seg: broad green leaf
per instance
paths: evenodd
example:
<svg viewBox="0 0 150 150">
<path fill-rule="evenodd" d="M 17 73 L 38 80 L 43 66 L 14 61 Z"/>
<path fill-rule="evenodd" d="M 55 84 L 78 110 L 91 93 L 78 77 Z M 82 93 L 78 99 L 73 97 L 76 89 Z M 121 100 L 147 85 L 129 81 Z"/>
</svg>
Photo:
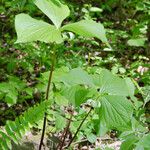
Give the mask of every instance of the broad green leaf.
<svg viewBox="0 0 150 150">
<path fill-rule="evenodd" d="M 131 116 L 133 111 L 133 109 L 132 105 L 129 100 L 122 96 L 106 95 L 100 98 L 101 103 L 100 112 L 100 121 L 102 121 L 106 122 L 106 125 L 111 129 L 118 128 L 116 129 L 120 130 L 130 129 Z"/>
<path fill-rule="evenodd" d="M 129 95 L 132 96 L 134 95 L 135 87 L 131 79 L 130 78 L 126 78 L 123 80 L 125 80 L 127 87 Z"/>
<path fill-rule="evenodd" d="M 15 21 L 15 26 L 17 33 L 17 39 L 16 43 L 23 43 L 27 42 L 40 41 L 48 43 L 51 42 L 61 43 L 62 41 L 61 33 L 60 32 L 56 27 L 49 24 L 40 20 L 33 19 L 33 18 L 26 14 L 20 14 L 16 16 Z"/>
<path fill-rule="evenodd" d="M 89 20 L 84 20 L 74 23 L 68 24 L 62 27 L 62 31 L 63 31 L 65 30 L 70 31 L 82 36 L 91 38 L 94 37 L 95 37 L 99 39 L 103 42 L 108 44 L 108 42 L 105 34 L 105 30 L 102 24 L 100 23 L 96 23 L 95 21 Z"/>
<path fill-rule="evenodd" d="M 62 68 L 56 68 L 53 73 L 53 79 L 52 77 L 53 82 L 60 82 L 60 77 L 64 75 L 69 72 L 69 68 L 65 66 L 60 67 Z M 49 71 L 48 74 L 46 78 L 48 79 Z"/>
<path fill-rule="evenodd" d="M 55 93 L 55 100 L 56 104 L 58 104 L 60 106 L 67 106 L 68 105 L 68 101 L 67 98 L 66 98 L 59 93 L 57 93 L 59 92 Z"/>
<path fill-rule="evenodd" d="M 56 27 L 58 28 L 60 27 L 62 22 L 65 18 L 69 16 L 70 12 L 70 11 L 67 5 L 62 4 L 62 3 L 57 0 L 35 0 L 34 2 L 37 7 L 45 14 L 49 17 Z"/>
<path fill-rule="evenodd" d="M 60 82 L 61 81 L 60 78 L 62 76 L 69 72 L 69 68 L 64 66 L 60 67 L 62 68 L 56 68 L 53 73 L 53 76 L 52 81 L 56 83 L 56 82 Z M 49 72 L 49 71 L 42 73 L 42 77 L 41 81 L 43 82 L 43 80 L 46 84 L 48 82 Z"/>
<path fill-rule="evenodd" d="M 64 88 L 63 92 L 62 90 L 62 94 L 67 100 L 68 98 L 69 103 L 70 103 L 77 107 L 78 106 L 79 106 L 87 100 L 88 96 L 89 90 L 85 89 L 85 88 L 78 85 L 74 86 L 73 86 L 69 88 L 67 87 L 68 88 Z"/>
<path fill-rule="evenodd" d="M 136 148 L 137 150 L 139 146 L 140 147 L 141 147 L 145 150 L 149 150 L 150 146 L 150 134 L 147 135 L 142 138 L 141 139 L 136 145 L 137 145 Z"/>
<path fill-rule="evenodd" d="M 102 93 L 106 93 L 112 95 L 119 95 L 128 96 L 132 93 L 134 93 L 133 89 L 132 88 L 130 92 L 129 89 L 129 84 L 128 86 L 126 82 L 129 82 L 129 80 L 125 81 L 125 80 L 115 75 L 114 75 L 109 71 L 105 69 L 102 69 L 99 74 L 95 74 L 93 77 L 94 84 L 99 88 L 99 92 Z"/>
<path fill-rule="evenodd" d="M 95 127 L 94 125 L 95 129 L 95 130 L 98 136 L 99 135 L 101 137 L 106 135 L 106 134 L 109 130 L 110 129 L 106 126 L 106 122 L 103 120 L 96 119 L 97 120 L 94 120 Z"/>
<path fill-rule="evenodd" d="M 135 143 L 140 139 L 136 136 L 135 135 L 131 136 L 124 141 L 121 145 L 120 150 L 133 150 L 135 146 Z"/>
<path fill-rule="evenodd" d="M 144 46 L 146 39 L 147 38 L 139 38 L 135 39 L 132 39 L 128 40 L 128 43 L 127 41 L 128 45 L 132 46 L 141 47 L 139 46 Z"/>
<path fill-rule="evenodd" d="M 64 75 L 63 74 L 61 78 L 60 76 L 60 80 L 65 83 L 65 84 L 69 86 L 74 85 L 80 85 L 78 84 L 83 85 L 94 86 L 91 76 L 86 72 L 80 68 L 76 68 L 74 69 L 73 69 L 68 73 Z"/>
</svg>

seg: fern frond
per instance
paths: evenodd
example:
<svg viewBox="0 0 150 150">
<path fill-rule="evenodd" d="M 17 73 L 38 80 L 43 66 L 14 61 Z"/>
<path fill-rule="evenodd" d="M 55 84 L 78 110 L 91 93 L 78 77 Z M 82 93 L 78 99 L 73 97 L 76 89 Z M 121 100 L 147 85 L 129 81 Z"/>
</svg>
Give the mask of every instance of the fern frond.
<svg viewBox="0 0 150 150">
<path fill-rule="evenodd" d="M 39 104 L 35 106 L 30 108 L 22 115 L 15 119 L 17 120 L 13 121 L 7 121 L 6 125 L 5 126 L 5 132 L 0 131 L 0 150 L 8 150 L 12 148 L 11 144 L 11 140 L 12 141 L 17 144 L 19 144 L 19 142 L 27 131 L 36 123 L 43 119 L 45 113 L 47 108 L 50 106 L 50 101 L 44 101 Z"/>
</svg>

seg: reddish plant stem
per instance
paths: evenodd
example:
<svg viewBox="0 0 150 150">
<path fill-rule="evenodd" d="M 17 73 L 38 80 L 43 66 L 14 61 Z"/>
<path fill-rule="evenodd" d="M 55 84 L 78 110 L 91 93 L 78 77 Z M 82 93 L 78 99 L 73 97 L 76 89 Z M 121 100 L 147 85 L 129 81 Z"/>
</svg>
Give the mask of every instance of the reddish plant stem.
<svg viewBox="0 0 150 150">
<path fill-rule="evenodd" d="M 50 99 L 49 98 L 49 93 L 52 79 L 52 76 L 54 69 L 56 59 L 55 54 L 54 52 L 52 59 L 52 63 L 49 75 L 48 83 L 46 91 L 46 100 Z M 42 133 L 39 147 L 39 150 L 41 150 L 43 143 L 45 133 L 46 125 L 47 117 L 45 112 L 43 123 Z"/>
<path fill-rule="evenodd" d="M 65 142 L 66 137 L 68 133 L 69 128 L 72 120 L 73 113 L 71 113 L 71 115 L 66 128 L 64 132 L 63 140 L 60 144 L 60 150 L 62 150 L 63 147 Z M 59 144 L 58 147 L 59 149 Z"/>
<path fill-rule="evenodd" d="M 92 106 L 89 111 L 85 117 L 82 121 L 77 129 L 76 133 L 74 135 L 70 141 L 67 147 L 67 148 L 70 147 L 71 143 L 73 142 L 79 131 L 84 122 L 92 110 Z"/>
</svg>

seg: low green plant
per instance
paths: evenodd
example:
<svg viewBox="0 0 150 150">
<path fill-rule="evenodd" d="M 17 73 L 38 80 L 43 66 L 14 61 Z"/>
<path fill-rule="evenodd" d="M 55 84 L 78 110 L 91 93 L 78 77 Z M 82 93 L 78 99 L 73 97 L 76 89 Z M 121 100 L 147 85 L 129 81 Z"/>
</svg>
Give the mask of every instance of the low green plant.
<svg viewBox="0 0 150 150">
<path fill-rule="evenodd" d="M 105 33 L 104 27 L 99 23 L 97 23 L 91 20 L 84 20 L 74 23 L 68 24 L 62 27 L 61 26 L 63 20 L 68 16 L 70 12 L 68 7 L 58 1 L 53 1 L 49 0 L 49 1 L 44 0 L 44 1 L 35 0 L 34 2 L 37 7 L 50 18 L 54 25 L 51 25 L 45 22 L 37 20 L 32 18 L 28 15 L 24 14 L 17 15 L 15 19 L 15 25 L 17 33 L 17 38 L 18 36 L 16 43 L 30 42 L 35 41 L 50 42 L 55 43 L 57 43 L 53 45 L 53 53 L 55 53 L 56 46 L 55 45 L 63 42 L 63 38 L 62 37 L 61 32 L 66 31 L 70 31 L 83 36 L 91 38 L 91 37 L 95 37 L 101 40 L 107 44 L 108 45 L 109 45 L 106 38 Z M 46 98 L 48 101 L 49 97 L 49 91 L 51 83 L 52 75 L 55 63 L 55 54 L 53 54 L 51 70 L 49 75 L 49 79 L 47 88 L 46 93 Z M 41 149 L 43 142 L 44 135 L 46 123 L 46 114 L 45 116 L 43 126 L 43 130 L 39 149 Z"/>
<path fill-rule="evenodd" d="M 7 103 L 9 107 L 10 106 L 16 104 L 17 102 L 21 102 L 21 98 L 22 97 L 19 97 L 23 92 L 27 94 L 25 95 L 28 96 L 26 95 L 31 96 L 32 99 L 32 92 L 29 93 L 28 90 L 29 92 L 29 88 L 27 88 L 26 83 L 22 81 L 18 78 L 13 76 L 11 76 L 9 77 L 7 82 L 1 82 L 0 85 L 0 100 L 1 100 Z M 24 101 L 25 97 L 25 96 L 24 94 L 24 99 L 22 101 Z"/>
<path fill-rule="evenodd" d="M 49 108 L 50 104 L 50 102 L 48 101 L 44 101 L 39 104 L 34 106 L 34 107 L 29 108 L 24 114 L 18 117 L 17 117 L 15 121 L 7 121 L 7 122 L 5 126 L 5 132 L 1 131 L 0 132 L 0 149 L 3 150 L 12 149 L 12 145 L 11 143 L 12 141 L 17 144 L 19 144 L 19 142 L 22 138 L 25 133 L 32 127 L 41 120 L 43 119 L 45 111 Z"/>
</svg>

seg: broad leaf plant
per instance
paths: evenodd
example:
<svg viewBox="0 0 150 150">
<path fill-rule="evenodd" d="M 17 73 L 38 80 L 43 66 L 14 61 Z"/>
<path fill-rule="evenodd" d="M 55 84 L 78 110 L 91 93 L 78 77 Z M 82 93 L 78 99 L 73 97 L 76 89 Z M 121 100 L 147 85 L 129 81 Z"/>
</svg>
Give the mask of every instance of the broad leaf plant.
<svg viewBox="0 0 150 150">
<path fill-rule="evenodd" d="M 16 43 L 23 43 L 36 41 L 40 41 L 42 42 L 59 44 L 63 42 L 62 33 L 63 32 L 70 31 L 85 37 L 91 38 L 94 37 L 99 39 L 103 42 L 109 45 L 107 39 L 105 35 L 105 31 L 103 26 L 101 23 L 97 23 L 91 20 L 82 20 L 78 22 L 74 23 L 70 23 L 66 25 L 62 26 L 62 23 L 65 18 L 69 16 L 70 12 L 68 6 L 64 4 L 57 0 L 35 0 L 34 2 L 37 7 L 51 20 L 54 25 L 45 22 L 40 20 L 34 19 L 28 15 L 23 13 L 16 16 L 15 21 L 15 26 L 17 33 L 17 39 Z M 49 91 L 52 77 L 52 73 L 54 68 L 55 58 L 55 56 L 53 56 L 53 60 L 51 70 L 49 75 L 49 79 L 46 94 L 46 99 L 48 99 L 49 95 Z M 40 144 L 40 148 L 38 149 L 41 149 L 43 142 L 44 135 L 46 123 L 46 115 L 45 115 L 43 127 L 43 131 Z"/>
<path fill-rule="evenodd" d="M 135 88 L 133 84 L 129 78 L 122 79 L 114 75 L 107 70 L 101 68 L 94 73 L 90 74 L 80 68 L 76 68 L 69 71 L 62 71 L 58 70 L 54 71 L 55 62 L 56 62 L 55 52 L 57 48 L 57 45 L 63 44 L 63 32 L 72 32 L 78 35 L 83 36 L 87 38 L 97 38 L 110 47 L 105 34 L 105 30 L 102 24 L 96 22 L 92 20 L 82 20 L 74 23 L 70 23 L 63 25 L 63 21 L 69 16 L 70 12 L 68 6 L 61 2 L 57 0 L 34 0 L 35 5 L 50 19 L 53 24 L 50 24 L 41 20 L 34 19 L 27 14 L 22 13 L 15 16 L 15 26 L 17 34 L 17 39 L 16 43 L 23 43 L 30 42 L 39 41 L 47 43 L 53 43 L 54 46 L 52 47 L 51 51 L 53 51 L 51 67 L 47 77 L 47 73 L 42 74 L 46 77 L 47 84 L 46 95 L 46 100 L 49 101 L 49 94 L 50 88 L 52 82 L 57 83 L 63 83 L 64 86 L 62 88 L 59 92 L 54 93 L 56 103 L 59 104 L 60 103 L 66 105 L 65 101 L 74 106 L 75 108 L 80 106 L 81 104 L 86 103 L 89 99 L 91 102 L 91 108 L 87 115 L 83 120 L 80 125 L 80 127 L 87 118 L 88 114 L 92 111 L 98 116 L 93 119 L 91 123 L 92 125 L 94 122 L 95 129 L 98 135 L 102 135 L 110 129 L 117 129 L 121 131 L 131 130 L 132 126 L 131 124 L 131 120 L 133 112 L 133 105 L 129 99 L 129 98 L 135 100 L 134 93 Z M 18 122 L 18 119 L 16 119 L 15 123 L 7 122 L 7 133 L 11 138 L 17 140 L 13 133 L 15 132 L 20 133 L 16 135 L 22 136 L 17 127 L 21 128 Z M 43 115 L 39 116 L 44 117 L 42 134 L 40 143 L 39 150 L 42 148 L 46 125 L 47 118 L 46 111 L 44 116 L 44 113 L 45 105 L 42 103 L 42 107 L 38 106 L 38 112 L 36 108 L 32 109 L 32 113 L 35 112 L 40 113 L 41 109 Z M 29 113 L 24 113 L 26 114 L 26 118 L 22 124 L 25 124 L 28 129 L 28 124 L 25 120 L 31 121 L 31 118 L 28 118 Z M 79 127 L 68 145 L 68 148 L 80 129 Z M 64 145 L 63 141 L 65 140 L 65 136 L 62 143 L 58 144 L 57 149 L 62 149 Z M 3 141 L 0 145 L 4 147 L 10 144 L 9 140 L 8 142 Z M 1 137 L 7 137 L 3 132 Z M 69 128 L 69 122 L 66 128 Z"/>
<path fill-rule="evenodd" d="M 59 44 L 63 42 L 62 33 L 62 32 L 69 31 L 73 32 L 79 35 L 91 38 L 94 37 L 99 39 L 105 43 L 108 44 L 107 38 L 106 37 L 104 28 L 102 24 L 91 20 L 82 20 L 78 22 L 74 23 L 70 23 L 66 25 L 62 26 L 61 26 L 64 19 L 69 16 L 70 12 L 68 6 L 63 4 L 57 0 L 35 0 L 34 2 L 37 7 L 52 21 L 54 25 L 45 22 L 40 20 L 34 19 L 28 15 L 23 13 L 16 16 L 15 21 L 15 26 L 17 33 L 17 39 L 16 43 L 23 43 L 36 41 L 40 41 L 48 43 L 53 42 Z"/>
</svg>

